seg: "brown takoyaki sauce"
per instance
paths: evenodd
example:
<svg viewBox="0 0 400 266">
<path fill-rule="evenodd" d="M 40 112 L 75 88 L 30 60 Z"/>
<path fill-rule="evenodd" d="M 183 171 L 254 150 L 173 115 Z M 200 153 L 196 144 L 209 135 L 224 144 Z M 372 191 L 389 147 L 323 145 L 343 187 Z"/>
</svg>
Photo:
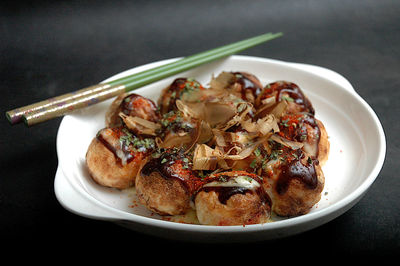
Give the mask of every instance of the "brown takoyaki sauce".
<svg viewBox="0 0 400 266">
<path fill-rule="evenodd" d="M 233 81 L 239 83 L 242 87 L 241 93 L 242 95 L 242 99 L 246 100 L 247 99 L 246 94 L 246 92 L 250 90 L 254 96 L 255 99 L 261 92 L 263 88 L 256 84 L 245 75 L 239 72 L 234 72 L 235 80 Z"/>
<path fill-rule="evenodd" d="M 200 83 L 193 79 L 187 78 L 176 78 L 172 83 L 167 89 L 163 96 L 160 98 L 158 103 L 161 114 L 164 114 L 177 109 L 176 104 L 175 105 L 176 100 L 181 98 L 184 93 L 189 93 L 196 90 L 200 89 L 204 89 Z"/>
<path fill-rule="evenodd" d="M 246 188 L 240 187 L 223 187 L 220 186 L 216 187 L 204 187 L 200 190 L 203 191 L 208 192 L 213 191 L 217 193 L 218 195 L 218 199 L 222 204 L 226 204 L 227 200 L 232 196 L 236 194 L 243 194 L 243 195 L 247 192 L 252 192 L 252 191 Z"/>
<path fill-rule="evenodd" d="M 313 115 L 305 113 L 299 113 L 297 114 L 288 114 L 282 117 L 279 126 L 280 131 L 278 134 L 283 137 L 290 140 L 301 142 L 305 141 L 307 138 L 307 127 L 304 125 L 306 124 L 313 128 L 316 134 L 316 142 L 319 143 L 320 135 L 320 130 L 316 121 Z"/>
<path fill-rule="evenodd" d="M 150 176 L 151 173 L 156 172 L 160 174 L 164 178 L 169 179 L 173 178 L 177 179 L 182 182 L 190 194 L 197 190 L 202 184 L 201 179 L 196 176 L 192 169 L 191 163 L 188 156 L 184 154 L 184 151 L 179 149 L 174 148 L 172 149 L 162 149 L 159 151 L 159 157 L 153 158 L 148 162 L 144 166 L 141 171 L 141 176 Z"/>
<path fill-rule="evenodd" d="M 290 181 L 294 178 L 301 180 L 309 189 L 315 189 L 318 184 L 318 180 L 315 168 L 315 164 L 319 162 L 316 160 L 312 160 L 309 156 L 305 165 L 302 161 L 306 155 L 299 149 L 294 152 L 295 157 L 293 157 L 286 161 L 286 163 L 281 166 L 281 173 L 280 173 L 275 187 L 278 194 L 284 194 L 287 190 L 289 186 Z"/>
<path fill-rule="evenodd" d="M 290 97 L 286 100 L 292 101 L 301 107 L 301 112 L 307 112 L 313 115 L 316 113 L 311 103 L 295 83 L 278 81 L 280 82 L 275 82 L 268 85 L 263 93 L 263 98 L 267 97 L 277 91 L 276 98 L 276 102 L 280 102 L 283 98 L 285 93 Z"/>
<path fill-rule="evenodd" d="M 125 114 L 129 116 L 137 116 L 141 118 L 146 119 L 153 122 L 157 122 L 159 118 L 159 115 L 157 111 L 157 107 L 155 103 L 151 100 L 139 95 L 135 94 L 130 94 L 124 98 L 121 104 L 121 111 Z"/>
</svg>

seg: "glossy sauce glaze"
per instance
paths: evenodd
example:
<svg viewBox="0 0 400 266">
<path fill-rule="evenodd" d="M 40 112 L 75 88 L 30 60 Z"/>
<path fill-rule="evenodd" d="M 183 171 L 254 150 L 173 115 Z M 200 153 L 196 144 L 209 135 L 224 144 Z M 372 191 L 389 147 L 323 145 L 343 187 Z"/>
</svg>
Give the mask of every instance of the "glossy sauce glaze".
<svg viewBox="0 0 400 266">
<path fill-rule="evenodd" d="M 184 150 L 174 148 L 172 149 L 162 149 L 158 151 L 158 154 L 154 155 L 143 167 L 140 174 L 144 177 L 149 176 L 153 173 L 156 172 L 160 174 L 160 176 L 166 179 L 176 179 L 180 181 L 184 186 L 189 194 L 192 195 L 203 183 L 201 179 L 197 177 L 194 171 L 192 171 L 192 165 L 190 161 L 188 156 L 184 154 Z"/>
<path fill-rule="evenodd" d="M 193 79 L 189 78 L 177 78 L 165 89 L 160 98 L 158 102 L 159 109 L 162 115 L 164 114 L 177 109 L 176 104 L 176 100 L 182 98 L 185 94 L 189 94 L 194 91 L 204 88 L 199 82 Z"/>
<path fill-rule="evenodd" d="M 292 157 L 287 159 L 285 163 L 280 166 L 281 171 L 277 180 L 275 188 L 278 194 L 282 195 L 286 192 L 289 186 L 290 181 L 295 178 L 300 180 L 309 189 L 315 189 L 318 184 L 318 180 L 315 168 L 315 164 L 318 164 L 318 160 L 314 160 L 309 157 L 307 158 L 306 163 L 302 163 L 305 161 L 305 154 L 299 149 L 292 153 Z"/>
<path fill-rule="evenodd" d="M 300 107 L 300 112 L 306 112 L 314 115 L 315 111 L 311 103 L 298 86 L 294 83 L 282 81 L 271 83 L 266 86 L 262 94 L 260 95 L 262 100 L 269 97 L 275 95 L 277 103 L 285 99 L 285 97 L 290 101 L 292 101 Z M 289 96 L 287 98 L 285 94 Z"/>
<path fill-rule="evenodd" d="M 253 95 L 254 99 L 261 93 L 262 89 L 262 87 L 258 84 L 254 82 L 249 78 L 251 74 L 247 74 L 239 72 L 233 72 L 234 76 L 235 76 L 234 81 L 235 83 L 239 83 L 241 86 L 241 98 L 245 100 L 247 100 L 247 95 L 248 91 L 251 91 L 252 95 Z"/>
<path fill-rule="evenodd" d="M 283 137 L 289 140 L 300 142 L 308 141 L 309 135 L 313 137 L 313 140 L 318 146 L 321 134 L 321 131 L 315 118 L 313 115 L 306 113 L 299 113 L 295 114 L 287 114 L 282 117 L 280 123 L 278 124 L 280 132 L 278 134 Z M 315 157 L 319 157 L 317 153 Z M 309 132 L 310 129 L 314 132 Z"/>
<path fill-rule="evenodd" d="M 160 117 L 159 113 L 158 113 L 156 104 L 151 100 L 142 96 L 132 93 L 124 98 L 121 103 L 121 110 L 125 115 L 132 116 L 136 116 L 153 122 L 157 122 Z"/>
</svg>

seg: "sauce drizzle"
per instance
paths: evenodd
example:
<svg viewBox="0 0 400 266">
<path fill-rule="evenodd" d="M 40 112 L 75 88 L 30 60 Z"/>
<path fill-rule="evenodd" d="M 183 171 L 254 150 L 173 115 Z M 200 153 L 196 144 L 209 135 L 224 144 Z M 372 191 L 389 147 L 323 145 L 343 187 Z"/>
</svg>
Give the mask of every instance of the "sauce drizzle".
<svg viewBox="0 0 400 266">
<path fill-rule="evenodd" d="M 276 190 L 280 195 L 284 194 L 287 190 L 289 186 L 290 181 L 294 178 L 301 180 L 305 184 L 307 188 L 311 189 L 315 189 L 318 184 L 318 180 L 315 168 L 315 163 L 317 163 L 317 160 L 313 160 L 309 157 L 306 165 L 302 163 L 302 159 L 304 159 L 304 154 L 300 149 L 296 151 L 297 159 L 292 160 L 286 164 L 281 166 L 281 172 L 278 178 L 276 185 Z"/>
<path fill-rule="evenodd" d="M 294 83 L 282 81 L 278 81 L 267 85 L 266 89 L 263 94 L 262 98 L 266 98 L 274 92 L 277 92 L 276 97 L 276 101 L 279 102 L 283 99 L 283 94 L 288 94 L 291 99 L 293 99 L 294 103 L 295 103 L 301 107 L 301 112 L 307 112 L 313 115 L 315 114 L 315 111 L 311 103 L 296 84 Z"/>
<path fill-rule="evenodd" d="M 247 100 L 247 97 L 246 92 L 250 90 L 255 98 L 261 93 L 262 89 L 259 85 L 255 83 L 251 80 L 244 74 L 240 72 L 235 72 L 231 74 L 234 74 L 235 76 L 235 82 L 239 83 L 242 87 L 241 91 L 242 99 Z"/>
</svg>

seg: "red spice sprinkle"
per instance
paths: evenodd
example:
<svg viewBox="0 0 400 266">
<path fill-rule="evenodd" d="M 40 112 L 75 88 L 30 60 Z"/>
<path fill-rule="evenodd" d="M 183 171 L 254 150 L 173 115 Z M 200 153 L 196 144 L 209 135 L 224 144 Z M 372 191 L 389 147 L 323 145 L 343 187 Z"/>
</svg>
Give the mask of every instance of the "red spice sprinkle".
<svg viewBox="0 0 400 266">
<path fill-rule="evenodd" d="M 280 125 L 280 132 L 278 132 L 279 135 L 288 139 L 293 139 L 294 135 L 295 137 L 296 130 L 299 126 L 299 123 L 303 115 L 301 114 L 290 114 L 292 115 L 287 115 L 283 116 L 281 120 L 284 123 Z"/>
<path fill-rule="evenodd" d="M 173 115 L 167 118 L 168 121 L 171 122 L 175 121 L 177 116 L 176 114 Z"/>
</svg>

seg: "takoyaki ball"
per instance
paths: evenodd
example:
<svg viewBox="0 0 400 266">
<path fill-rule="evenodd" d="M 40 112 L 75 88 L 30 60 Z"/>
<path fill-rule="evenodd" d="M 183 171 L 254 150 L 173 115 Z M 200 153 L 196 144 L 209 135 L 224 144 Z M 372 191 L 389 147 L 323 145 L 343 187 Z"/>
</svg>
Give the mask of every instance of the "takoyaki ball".
<svg viewBox="0 0 400 266">
<path fill-rule="evenodd" d="M 280 136 L 291 141 L 299 142 L 304 144 L 303 150 L 314 159 L 318 159 L 322 166 L 327 160 L 329 152 L 329 142 L 327 133 L 324 126 L 321 121 L 317 119 L 312 115 L 308 113 L 296 113 L 294 114 L 287 114 L 281 117 L 281 122 L 278 124 L 280 132 L 277 132 Z"/>
<path fill-rule="evenodd" d="M 142 96 L 135 94 L 130 94 L 123 99 L 121 106 L 121 111 L 125 114 L 129 116 L 136 116 L 152 122 L 156 122 L 160 119 L 160 115 L 158 111 L 157 112 L 157 107 L 155 103 L 151 100 Z"/>
<path fill-rule="evenodd" d="M 155 123 L 159 121 L 160 115 L 156 105 L 153 101 L 140 95 L 134 94 L 135 93 L 128 94 L 124 93 L 126 94 L 122 94 L 115 99 L 108 110 L 106 116 L 106 127 L 112 127 L 119 126 L 123 124 L 119 114 L 122 112 L 125 115 L 134 117 L 135 116 Z"/>
<path fill-rule="evenodd" d="M 159 151 L 158 155 L 150 160 L 144 165 L 136 179 L 136 191 L 139 201 L 150 210 L 161 215 L 177 215 L 186 213 L 191 207 L 190 203 L 193 192 L 196 188 L 196 182 L 200 182 L 200 178 L 196 177 L 191 168 L 192 167 L 188 157 L 181 150 L 175 149 L 168 149 Z"/>
<path fill-rule="evenodd" d="M 271 83 L 265 86 L 263 90 L 256 99 L 255 104 L 256 109 L 263 108 L 264 105 L 270 108 L 266 108 L 264 112 L 268 112 L 272 110 L 279 102 L 285 100 L 287 104 L 286 113 L 291 113 L 306 112 L 314 115 L 315 111 L 310 101 L 304 94 L 300 88 L 294 83 L 283 81 L 276 81 L 278 82 Z"/>
<path fill-rule="evenodd" d="M 170 148 L 174 147 L 185 148 L 189 148 L 194 142 L 197 134 L 199 125 L 198 121 L 189 117 L 184 116 L 182 112 L 178 110 L 174 110 L 176 111 L 171 111 L 163 115 L 162 119 L 160 120 L 161 128 L 159 135 L 163 142 L 161 145 L 164 148 Z"/>
<path fill-rule="evenodd" d="M 131 133 L 125 128 L 121 127 L 115 128 L 107 128 L 100 130 L 89 146 L 86 155 L 86 162 L 90 175 L 94 181 L 103 186 L 121 189 L 125 189 L 134 185 L 136 176 L 141 166 L 141 163 L 155 147 L 154 139 L 141 139 Z"/>
<path fill-rule="evenodd" d="M 216 77 L 211 80 L 210 84 L 213 89 L 224 89 L 237 97 L 247 101 L 251 103 L 254 103 L 256 99 L 262 91 L 263 87 L 260 81 L 255 75 L 245 72 L 222 72 Z"/>
<path fill-rule="evenodd" d="M 325 181 L 324 176 L 318 161 L 313 159 L 305 154 L 301 149 L 294 150 L 284 147 L 276 149 L 272 149 L 271 159 L 264 167 L 263 183 L 266 190 L 271 195 L 272 203 L 272 209 L 277 215 L 288 217 L 302 215 L 308 213 L 315 204 L 320 200 Z"/>
<path fill-rule="evenodd" d="M 158 101 L 158 105 L 160 109 L 162 115 L 167 113 L 171 111 L 177 110 L 176 103 L 176 99 L 181 99 L 185 101 L 194 102 L 199 101 L 198 97 L 200 96 L 199 91 L 204 90 L 204 87 L 197 81 L 193 79 L 189 78 L 176 78 L 172 83 L 172 84 L 165 88 L 162 92 L 160 97 Z"/>
<path fill-rule="evenodd" d="M 195 205 L 197 217 L 201 224 L 210 225 L 243 225 L 265 223 L 270 219 L 271 203 L 270 198 L 263 188 L 261 179 L 257 175 L 242 171 L 230 171 L 216 174 L 210 177 L 207 181 L 197 193 L 195 197 Z"/>
</svg>

